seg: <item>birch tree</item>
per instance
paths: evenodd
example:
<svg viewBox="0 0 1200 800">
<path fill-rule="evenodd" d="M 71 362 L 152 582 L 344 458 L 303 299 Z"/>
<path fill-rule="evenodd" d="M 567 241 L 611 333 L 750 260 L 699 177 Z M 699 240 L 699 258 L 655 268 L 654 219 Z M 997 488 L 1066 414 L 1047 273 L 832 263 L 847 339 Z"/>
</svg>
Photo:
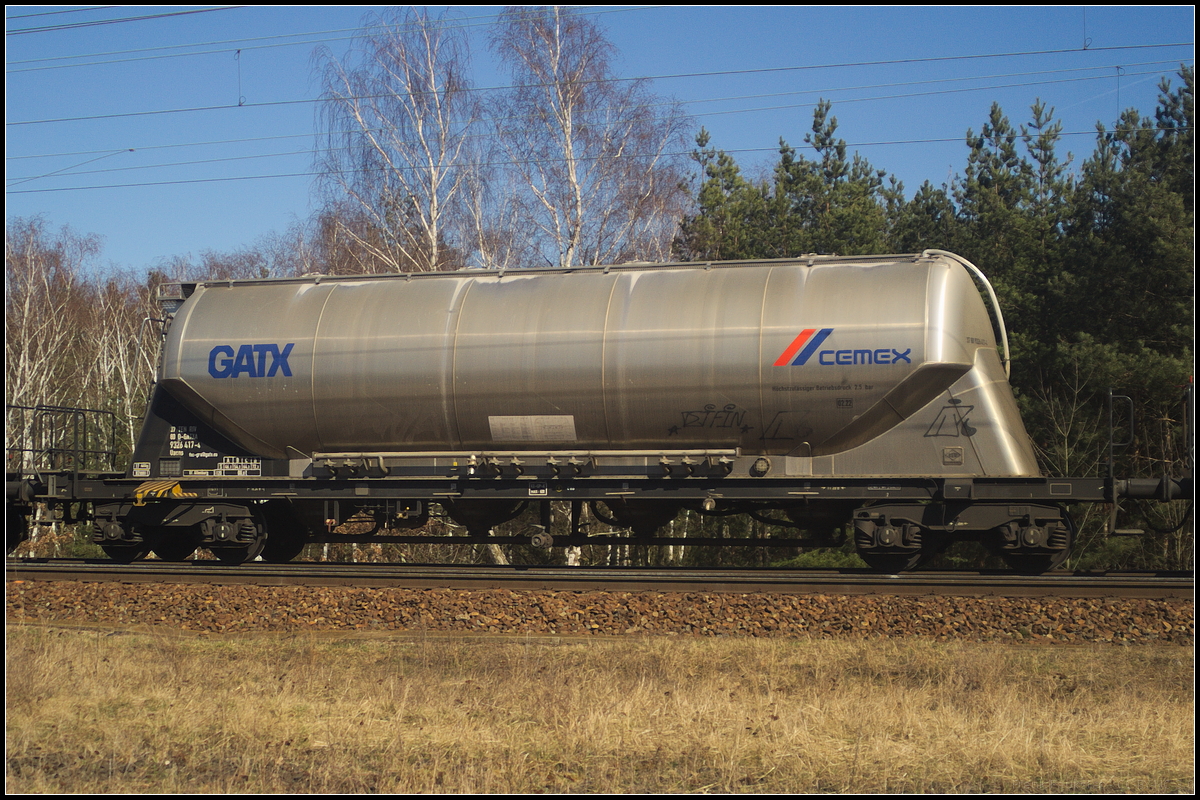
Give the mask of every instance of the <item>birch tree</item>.
<svg viewBox="0 0 1200 800">
<path fill-rule="evenodd" d="M 422 10 L 392 12 L 370 19 L 354 51 L 342 61 L 325 48 L 319 55 L 324 89 L 319 115 L 324 138 L 317 159 L 322 175 L 321 188 L 334 205 L 346 204 L 350 208 L 328 218 L 352 247 L 370 256 L 359 262 L 373 271 L 429 271 L 461 267 L 456 249 L 447 241 L 467 183 L 468 150 L 477 112 L 467 76 L 467 51 L 459 30 L 441 20 L 433 20 Z"/>
<path fill-rule="evenodd" d="M 611 69 L 615 50 L 598 25 L 581 15 L 559 7 L 511 8 L 505 10 L 492 41 L 493 49 L 511 75 L 512 86 L 495 105 L 496 134 L 506 154 L 509 168 L 524 192 L 515 208 L 544 263 L 561 266 L 666 258 L 687 195 L 683 187 L 683 149 L 685 145 L 685 118 L 677 105 L 652 96 L 644 80 L 618 80 Z"/>
<path fill-rule="evenodd" d="M 5 367 L 6 403 L 29 406 L 40 404 L 78 405 L 73 399 L 78 393 L 86 337 L 78 317 L 87 307 L 88 284 L 84 272 L 87 264 L 100 250 L 99 237 L 78 235 L 65 227 L 55 235 L 49 232 L 44 220 L 15 218 L 6 222 L 6 269 L 5 292 L 6 308 Z"/>
<path fill-rule="evenodd" d="M 154 377 L 159 348 L 159 326 L 154 320 L 162 314 L 156 303 L 156 290 L 161 276 L 153 275 L 143 283 L 130 274 L 119 274 L 110 277 L 95 289 L 89 339 L 91 343 L 89 406 L 111 411 L 117 419 L 119 445 L 131 454 Z"/>
</svg>

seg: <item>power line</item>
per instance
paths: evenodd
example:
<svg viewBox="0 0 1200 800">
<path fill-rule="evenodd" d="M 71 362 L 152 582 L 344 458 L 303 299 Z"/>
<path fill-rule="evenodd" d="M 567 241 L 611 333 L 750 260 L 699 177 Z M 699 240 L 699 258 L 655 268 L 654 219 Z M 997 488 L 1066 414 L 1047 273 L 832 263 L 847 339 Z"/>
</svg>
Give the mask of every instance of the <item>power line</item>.
<svg viewBox="0 0 1200 800">
<path fill-rule="evenodd" d="M 319 134 L 311 133 L 287 134 L 269 136 L 181 143 L 158 145 L 145 145 L 132 148 L 121 148 L 121 152 L 128 150 L 146 151 L 150 150 L 183 148 L 231 144 L 238 144 L 299 138 L 310 138 Z M 77 151 L 43 154 L 37 154 L 18 156 L 6 156 L 5 160 L 10 161 L 46 158 L 92 155 L 99 153 L 110 153 L 110 149 L 100 150 Z"/>
<path fill-rule="evenodd" d="M 1034 51 L 1018 51 L 1001 53 L 886 60 L 837 63 L 818 65 L 808 65 L 768 68 L 753 68 L 741 70 L 701 72 L 658 75 L 645 78 L 617 79 L 618 80 L 659 80 L 701 77 L 714 77 L 730 75 L 757 74 L 839 68 L 879 66 L 892 66 L 904 64 L 916 64 L 1027 56 L 1058 55 L 1087 52 L 1092 53 L 1097 52 L 1187 46 L 1194 46 L 1194 42 L 1117 46 L 1105 48 L 1075 48 Z"/>
<path fill-rule="evenodd" d="M 124 152 L 134 152 L 131 148 L 130 150 L 120 150 L 108 153 L 88 160 L 80 164 L 62 168 L 45 174 L 21 179 L 11 179 L 15 182 L 9 184 L 10 186 L 19 184 L 52 176 L 78 167 L 114 156 Z M 72 175 L 91 174 L 98 171 L 87 171 L 85 172 L 73 172 Z"/>
<path fill-rule="evenodd" d="M 747 95 L 741 95 L 678 101 L 679 105 L 688 105 L 802 95 L 823 95 L 846 91 L 926 85 L 939 83 L 984 80 L 1045 74 L 1058 74 L 1097 69 L 1112 69 L 1112 67 L 1088 67 L 996 75 L 863 85 Z M 958 92 L 981 91 L 1082 81 L 1112 79 L 1110 74 L 1078 78 L 991 85 L 961 89 L 951 89 L 860 98 L 843 98 L 832 102 L 836 104 L 907 98 Z M 791 108 L 814 107 L 815 102 L 779 106 L 735 109 L 723 111 L 697 112 L 692 115 L 700 117 L 747 113 Z M 160 148 L 193 146 L 268 140 L 278 138 L 314 137 L 328 135 L 318 132 L 314 133 L 240 140 L 221 140 L 190 144 L 155 146 Z M 675 100 L 631 106 L 633 110 L 650 109 L 667 105 L 675 105 Z M 1158 70 L 1126 73 L 1127 77 L 1162 74 Z M 513 117 L 493 118 L 487 121 L 493 124 L 518 119 Z M 1172 62 L 1146 62 L 1127 66 L 1147 66 Z M 53 155 L 87 155 L 98 151 L 85 151 L 78 153 L 66 153 Z M 329 134 L 360 133 L 361 128 Z M 51 157 L 47 155 L 12 157 L 17 158 Z M 597 108 L 596 113 L 614 110 L 611 108 Z M 143 147 L 134 149 L 144 150 L 152 148 Z M 464 124 L 454 121 L 451 125 Z M 349 99 L 371 99 L 367 98 L 344 98 Z M 378 133 L 384 129 L 375 129 Z"/>
<path fill-rule="evenodd" d="M 71 177 L 85 175 L 178 167 L 208 165 L 213 164 L 264 158 L 271 158 L 311 154 L 314 150 L 307 149 L 284 152 L 258 154 L 173 162 L 162 164 L 152 164 L 83 171 L 71 173 Z M 20 183 L 52 176 L 75 167 L 67 167 L 44 175 L 9 179 Z M 81 163 L 74 166 L 83 166 L 98 160 L 123 153 L 137 151 L 131 148 L 110 153 Z M 322 151 L 327 152 L 343 148 L 336 148 Z"/>
<path fill-rule="evenodd" d="M 860 98 L 843 98 L 835 101 L 840 104 L 912 98 L 916 97 L 1024 87 L 1111 79 L 1111 75 L 1098 75 L 1073 78 L 982 86 Z M 246 108 L 262 108 L 323 102 L 322 99 L 311 100 L 277 101 L 258 103 L 230 104 L 164 111 L 131 113 L 78 118 L 72 118 L 71 122 L 175 113 L 188 113 Z M 941 82 L 990 78 L 955 78 L 937 80 L 828 89 L 812 90 L 693 101 L 680 101 L 685 105 L 706 102 L 723 102 L 733 99 L 747 99 L 770 96 L 786 96 L 800 94 L 821 94 L 869 88 L 885 88 Z M 699 117 L 781 110 L 814 106 L 813 102 L 777 106 L 694 113 Z M 1146 71 L 1125 74 L 1130 77 L 1161 74 L 1157 71 Z M 345 99 L 363 100 L 371 97 L 358 97 Z M 1032 74 L 1055 74 L 1059 71 Z M 13 125 L 33 123 L 6 123 Z M 1067 72 L 1076 70 L 1061 70 Z"/>
<path fill-rule="evenodd" d="M 213 178 L 183 179 L 134 183 L 7 191 L 6 194 L 27 194 L 104 189 L 138 188 L 163 186 L 306 177 L 319 177 L 326 172 L 302 172 Z M 921 144 L 935 144 L 966 141 L 964 135 L 954 137 L 856 142 L 845 143 L 848 148 Z M 557 162 L 561 159 L 525 159 L 489 162 L 469 165 L 473 167 L 493 167 Z M 633 154 L 623 157 L 630 158 L 690 157 L 695 150 L 673 152 Z M 722 153 L 733 154 L 779 152 L 779 147 L 721 149 Z M 1057 132 L 1056 137 L 1081 136 L 1095 136 L 1099 133 L 1095 129 L 1083 131 Z M 1178 133 L 1193 131 L 1193 127 L 1148 128 L 1151 133 L 1167 132 Z M 344 170 L 336 174 L 368 172 L 373 170 Z M 579 157 L 577 161 L 588 161 L 607 156 Z M 798 150 L 809 149 L 811 145 L 804 144 L 793 148 Z M 1144 129 L 1134 129 L 1133 133 L 1140 133 Z M 455 165 L 440 165 L 445 169 Z"/>
<path fill-rule="evenodd" d="M 13 36 L 34 33 L 52 32 L 105 25 L 126 23 L 205 13 L 245 8 L 241 6 L 233 6 L 162 13 L 132 17 L 69 23 L 5 31 L 5 36 Z"/>
<path fill-rule="evenodd" d="M 223 163 L 261 158 L 272 158 L 299 155 L 314 152 L 309 150 L 300 150 L 281 153 L 271 153 L 171 162 L 160 164 L 142 165 L 76 172 L 71 172 L 72 176 L 155 169 Z M 1106 79 L 1111 76 L 1091 76 L 1061 80 L 963 88 L 870 97 L 837 100 L 838 104 L 909 98 L 919 96 L 933 96 L 943 94 L 990 90 L 1043 84 Z M 803 103 L 777 106 L 709 112 L 698 114 L 699 117 L 716 116 L 737 113 L 747 113 L 808 107 L 815 107 L 817 103 Z M 954 137 L 899 141 L 889 144 L 903 144 L 930 143 L 962 140 L 962 136 Z M 12 179 L 11 186 L 54 175 L 74 168 L 66 167 L 47 174 Z M 818 94 L 834 91 L 842 91 L 837 89 L 824 89 L 799 92 L 775 93 L 771 95 L 761 95 L 752 97 L 804 94 Z M 884 84 L 879 86 L 918 85 L 944 82 L 940 80 L 910 82 L 901 84 Z M 115 151 L 106 151 L 102 158 L 125 152 L 135 152 L 137 148 L 127 148 Z M 317 153 L 331 152 L 346 148 L 321 148 Z M 1049 71 L 1049 73 L 1076 71 L 1089 68 L 1072 68 L 1074 69 Z M 862 143 L 854 146 L 871 146 L 890 143 Z M 324 134 L 316 133 L 301 135 L 305 137 L 317 137 Z M 730 98 L 718 98 L 713 100 L 690 102 L 716 102 Z M 1159 73 L 1151 72 L 1131 73 L 1131 76 Z M 944 79 L 950 81 L 981 79 L 981 78 Z M 1082 135 L 1090 132 L 1084 131 L 1061 135 Z M 844 90 L 855 88 L 877 88 L 875 85 L 865 87 L 848 87 Z M 82 166 L 98 159 L 92 159 L 75 166 Z M 340 133 L 354 133 L 358 131 L 351 130 Z M 487 136 L 491 134 L 476 134 L 473 136 Z M 284 137 L 262 137 L 266 139 L 282 138 Z"/>
<path fill-rule="evenodd" d="M 1080 49 L 1049 51 L 1031 51 L 1016 53 L 939 57 L 920 59 L 903 59 L 868 62 L 851 62 L 836 64 L 815 65 L 673 74 L 632 78 L 621 78 L 592 81 L 586 83 L 608 83 L 675 79 L 691 77 L 711 77 L 782 72 L 789 71 L 870 66 L 881 66 L 1015 56 L 1084 52 Z M 310 99 L 210 106 L 120 113 L 116 114 L 82 116 L 6 122 L 6 126 L 14 126 L 100 120 L 204 111 L 225 110 L 232 108 L 253 108 L 321 102 L 321 98 Z M 1156 48 L 1180 46 L 1179 44 L 1160 44 L 1156 45 L 1139 45 L 1110 48 L 1095 48 L 1090 51 Z M 512 86 L 493 86 L 472 89 L 468 91 L 495 91 L 515 88 Z"/>
<path fill-rule="evenodd" d="M 65 56 L 48 57 L 7 62 L 6 73 L 13 74 L 46 70 L 125 63 L 147 60 L 230 53 L 240 50 L 247 51 L 352 40 L 389 26 L 376 25 L 289 34 L 214 41 Z M 497 15 L 466 16 L 451 22 L 439 21 L 439 27 L 445 29 L 463 29 L 493 25 L 500 21 Z M 12 65 L 35 64 L 73 59 L 102 58 L 109 56 L 133 55 L 140 53 L 156 53 L 160 54 L 68 64 L 51 64 L 20 69 L 7 69 Z M 577 12 L 579 16 L 594 16 L 631 11 L 653 10 L 661 6 L 641 6 L 630 8 L 610 8 Z M 329 37 L 308 40 L 255 45 L 249 43 L 309 36 Z M 158 51 L 206 47 L 216 47 L 221 45 L 234 45 L 217 49 L 170 53 L 162 53 Z M 350 36 L 329 36 L 346 33 Z"/>
<path fill-rule="evenodd" d="M 249 51 L 350 40 L 354 36 L 332 36 L 329 38 L 236 47 L 225 47 L 209 50 L 198 50 L 182 53 L 163 53 L 156 55 L 148 55 L 132 58 L 114 58 L 108 60 L 69 64 L 56 64 L 16 69 L 5 68 L 6 74 L 17 74 L 57 69 L 98 66 L 182 57 L 233 53 L 239 50 Z M 342 33 L 361 30 L 356 27 L 317 33 L 285 34 L 269 37 L 260 37 L 238 40 L 227 40 L 203 44 L 180 45 L 122 51 L 117 51 L 112 53 L 32 59 L 10 62 L 9 65 L 34 64 L 49 61 L 58 61 L 70 58 L 86 58 L 107 55 L 121 55 L 125 53 L 138 53 L 181 48 L 200 47 L 251 41 L 259 41 L 317 35 Z"/>
<path fill-rule="evenodd" d="M 1114 66 L 1064 68 L 1060 69 L 934 79 L 841 87 L 827 87 L 809 90 L 739 95 L 678 101 L 687 106 L 710 103 L 812 94 L 824 95 L 845 91 L 911 86 L 981 80 L 991 80 L 1038 75 L 1053 75 L 1094 70 L 1113 70 Z M 325 133 L 307 133 L 156 145 L 121 148 L 118 152 L 197 147 L 316 137 Z M 110 149 L 37 154 L 5 157 L 8 161 L 103 154 L 112 152 Z M 760 109 L 737 109 L 730 111 L 697 112 L 694 116 L 704 117 L 737 113 L 754 113 Z M 1128 63 L 1124 67 L 1142 67 L 1178 63 L 1174 60 Z M 1041 81 L 1021 85 L 1042 85 L 1065 81 Z M 636 108 L 650 108 L 671 102 L 640 105 Z M 858 102 L 863 99 L 834 100 L 836 105 L 845 102 Z M 332 132 L 333 135 L 356 132 L 360 129 Z M 1131 75 L 1162 74 L 1157 72 L 1138 72 Z M 1004 88 L 992 85 L 971 90 Z M 893 95 L 881 99 L 901 97 L 906 95 Z M 1110 78 L 1112 75 L 1102 75 L 1095 78 Z"/>
<path fill-rule="evenodd" d="M 100 6 L 98 7 L 88 7 L 55 11 L 41 12 L 28 14 L 5 16 L 6 20 L 24 19 L 47 16 L 54 16 L 64 14 L 84 13 L 89 11 L 108 10 L 118 6 Z"/>
<path fill-rule="evenodd" d="M 245 108 L 262 108 L 317 103 L 320 99 L 303 99 L 286 101 L 271 101 L 256 103 L 236 103 L 208 106 L 110 114 L 22 121 L 12 122 L 5 122 L 6 126 L 18 126 L 70 122 L 93 121 L 113 119 L 152 116 Z"/>
<path fill-rule="evenodd" d="M 1101 80 L 1112 80 L 1112 75 L 1099 75 L 1044 81 L 1037 81 L 951 89 L 857 98 L 845 98 L 835 101 L 839 104 L 880 101 L 952 94 L 1054 84 Z M 813 103 L 802 103 L 750 109 L 706 112 L 697 116 L 712 116 L 807 107 L 817 105 Z M 1158 71 L 1146 71 L 1148 72 L 1126 73 L 1127 76 L 1155 75 L 1162 74 Z"/>
<path fill-rule="evenodd" d="M 1077 53 L 1084 52 L 1080 47 L 1056 50 L 1031 51 L 906 59 L 900 59 L 733 70 L 681 73 L 631 78 L 615 78 L 597 82 L 615 83 L 625 81 L 659 80 L 758 74 L 865 66 L 885 66 L 937 62 L 949 62 L 976 59 Z M 143 148 L 125 148 L 115 151 L 109 150 L 84 152 L 79 155 L 102 153 L 99 157 L 74 165 L 37 175 L 13 179 L 10 186 L 59 175 L 69 172 L 71 176 L 200 165 L 242 160 L 300 155 L 306 151 L 297 151 L 172 162 L 164 164 L 141 165 L 74 172 L 77 168 L 101 159 L 137 149 L 154 149 L 215 144 L 211 143 L 160 145 Z M 685 101 L 685 105 L 810 94 L 824 94 L 867 89 L 922 85 L 979 80 L 988 80 L 1029 75 L 1058 74 L 1100 69 L 1112 69 L 1112 67 L 1074 67 L 1061 69 L 987 76 L 951 78 L 884 84 L 750 95 L 741 95 Z M 7 125 L 29 125 L 71 121 L 87 121 L 155 115 L 227 110 L 234 108 L 267 108 L 277 106 L 299 105 L 323 102 L 327 98 L 318 98 L 243 104 L 225 104 L 201 107 L 156 110 L 126 113 L 11 122 Z M 1091 76 L 982 86 L 864 97 L 836 99 L 837 104 L 891 100 L 965 92 L 986 91 L 1047 84 L 1110 79 L 1110 75 Z M 693 115 L 700 117 L 755 113 L 796 108 L 811 107 L 816 103 L 798 103 L 784 105 L 699 112 Z M 1164 44 L 1137 45 L 1092 49 L 1088 52 L 1120 51 L 1185 46 L 1190 43 L 1168 43 Z M 319 132 L 277 137 L 261 137 L 217 143 L 230 143 L 331 135 Z M 275 177 L 294 177 L 298 175 L 317 173 L 296 173 L 289 175 L 268 175 L 222 178 L 209 180 L 251 180 Z M 962 136 L 941 139 L 910 140 L 891 144 L 949 141 L 960 141 Z M 121 186 L 166 185 L 174 181 L 151 183 L 74 188 L 121 188 Z M 513 88 L 509 86 L 481 87 L 473 91 L 491 91 Z M 12 193 L 31 193 L 35 191 L 67 191 L 69 187 L 59 189 L 23 190 Z M 102 21 L 109 23 L 153 18 L 152 16 Z M 762 152 L 762 147 L 743 150 L 732 150 L 727 152 Z M 260 39 L 285 38 L 309 34 L 290 34 L 277 37 L 264 37 Z M 208 182 L 206 180 L 181 180 L 180 183 Z M 873 146 L 886 143 L 863 143 L 855 146 Z M 232 7 L 199 10 L 202 11 L 227 10 Z M 597 13 L 612 13 L 621 9 L 608 9 Z M 490 15 L 468 19 L 495 19 Z M 1159 74 L 1140 71 L 1132 75 Z M 1156 64 L 1168 62 L 1143 62 L 1143 64 Z M 492 119 L 493 124 L 504 120 Z M 369 97 L 347 99 L 363 100 Z M 327 149 L 315 152 L 333 152 Z M 255 39 L 230 41 L 256 41 Z M 17 158 L 32 158 L 36 156 L 26 156 Z"/>
</svg>

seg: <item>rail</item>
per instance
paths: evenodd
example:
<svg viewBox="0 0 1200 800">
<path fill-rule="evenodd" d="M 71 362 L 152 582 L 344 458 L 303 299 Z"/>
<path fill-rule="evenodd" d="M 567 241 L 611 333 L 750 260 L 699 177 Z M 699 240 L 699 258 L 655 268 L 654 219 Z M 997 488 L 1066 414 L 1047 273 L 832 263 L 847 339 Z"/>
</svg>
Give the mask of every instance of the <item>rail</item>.
<svg viewBox="0 0 1200 800">
<path fill-rule="evenodd" d="M 657 593 L 702 592 L 749 594 L 888 595 L 982 597 L 1115 597 L 1191 600 L 1194 596 L 1193 572 L 1055 572 L 1040 576 L 1022 576 L 1006 571 L 919 571 L 885 575 L 862 569 L 687 568 L 647 568 L 382 564 L 295 562 L 284 564 L 252 563 L 234 567 L 203 559 L 180 563 L 145 561 L 130 565 L 101 560 L 57 559 L 8 559 L 6 566 L 7 582 L 82 581 L 91 583 L 148 584 L 186 584 L 354 587 L 472 590 L 500 588 L 519 591 L 641 591 Z"/>
</svg>

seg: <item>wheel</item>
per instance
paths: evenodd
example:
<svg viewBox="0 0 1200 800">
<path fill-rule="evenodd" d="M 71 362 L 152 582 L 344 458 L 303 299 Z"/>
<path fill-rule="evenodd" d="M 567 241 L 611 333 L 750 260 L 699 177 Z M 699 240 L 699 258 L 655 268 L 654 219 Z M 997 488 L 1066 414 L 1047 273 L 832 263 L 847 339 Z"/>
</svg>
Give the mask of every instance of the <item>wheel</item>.
<svg viewBox="0 0 1200 800">
<path fill-rule="evenodd" d="M 1067 557 L 1067 551 L 1054 554 L 1018 554 L 1006 553 L 1002 556 L 1005 562 L 1014 572 L 1025 575 L 1039 575 L 1054 569 L 1061 565 Z"/>
<path fill-rule="evenodd" d="M 1057 568 L 1064 563 L 1075 540 L 1076 529 L 1073 521 L 1064 511 L 1062 518 L 1065 526 L 1066 540 L 1065 546 L 1052 552 L 1027 552 L 1000 551 L 999 554 L 1013 571 L 1025 575 L 1039 575 Z"/>
<path fill-rule="evenodd" d="M 266 540 L 260 536 L 255 542 L 249 545 L 236 547 L 227 546 L 221 547 L 209 547 L 210 550 L 223 565 L 235 566 L 252 560 L 262 553 Z"/>
<path fill-rule="evenodd" d="M 289 501 L 270 501 L 262 506 L 260 513 L 261 520 L 266 532 L 266 540 L 261 552 L 263 560 L 272 563 L 286 563 L 298 556 L 308 542 L 308 529 L 299 513 Z"/>
<path fill-rule="evenodd" d="M 443 501 L 442 505 L 448 515 L 458 524 L 466 528 L 471 535 L 487 535 L 491 528 L 514 519 L 524 512 L 528 505 L 528 501 L 500 500 L 461 500 L 457 501 Z"/>
<path fill-rule="evenodd" d="M 28 538 L 29 522 L 29 517 L 15 509 L 10 508 L 7 513 L 6 536 L 6 551 L 9 555 L 14 552 L 18 546 Z"/>
<path fill-rule="evenodd" d="M 169 527 L 156 528 L 147 537 L 153 551 L 161 560 L 171 562 L 183 562 L 189 560 L 200 544 L 200 533 L 196 526 L 185 528 L 177 527 L 173 528 Z"/>
<path fill-rule="evenodd" d="M 934 553 L 937 545 L 936 536 L 929 536 L 929 531 L 906 517 L 897 515 L 898 509 L 908 513 L 909 509 L 881 507 L 880 509 L 862 509 L 854 513 L 854 542 L 857 555 L 874 571 L 892 574 L 916 569 L 922 562 L 930 559 Z"/>
<path fill-rule="evenodd" d="M 904 571 L 910 571 L 916 569 L 923 559 L 924 555 L 921 551 L 914 553 L 886 553 L 859 551 L 858 556 L 873 570 L 877 572 L 892 574 Z"/>
<path fill-rule="evenodd" d="M 277 537 L 273 533 L 268 536 L 261 553 L 263 560 L 272 563 L 284 563 L 289 562 L 299 555 L 306 543 L 306 537 L 300 536 L 291 536 Z"/>
<path fill-rule="evenodd" d="M 151 549 L 149 543 L 143 542 L 135 544 L 100 544 L 101 548 L 109 558 L 118 563 L 127 564 L 144 559 Z"/>
<path fill-rule="evenodd" d="M 929 531 L 924 534 L 919 562 L 915 569 L 929 569 L 936 559 L 946 551 L 953 542 L 952 537 L 945 532 L 935 531 Z"/>
</svg>

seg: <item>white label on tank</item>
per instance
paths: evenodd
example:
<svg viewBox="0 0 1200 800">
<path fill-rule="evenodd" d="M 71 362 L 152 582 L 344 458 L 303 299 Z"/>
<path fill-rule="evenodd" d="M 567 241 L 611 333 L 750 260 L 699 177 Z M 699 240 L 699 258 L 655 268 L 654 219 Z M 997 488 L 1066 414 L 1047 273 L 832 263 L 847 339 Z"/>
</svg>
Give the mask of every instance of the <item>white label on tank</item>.
<svg viewBox="0 0 1200 800">
<path fill-rule="evenodd" d="M 256 458 L 242 458 L 226 456 L 218 464 L 214 474 L 218 476 L 261 476 L 261 461 Z"/>
<path fill-rule="evenodd" d="M 533 416 L 489 416 L 489 420 L 492 438 L 494 442 L 573 442 L 577 440 L 573 415 L 535 415 Z"/>
</svg>

